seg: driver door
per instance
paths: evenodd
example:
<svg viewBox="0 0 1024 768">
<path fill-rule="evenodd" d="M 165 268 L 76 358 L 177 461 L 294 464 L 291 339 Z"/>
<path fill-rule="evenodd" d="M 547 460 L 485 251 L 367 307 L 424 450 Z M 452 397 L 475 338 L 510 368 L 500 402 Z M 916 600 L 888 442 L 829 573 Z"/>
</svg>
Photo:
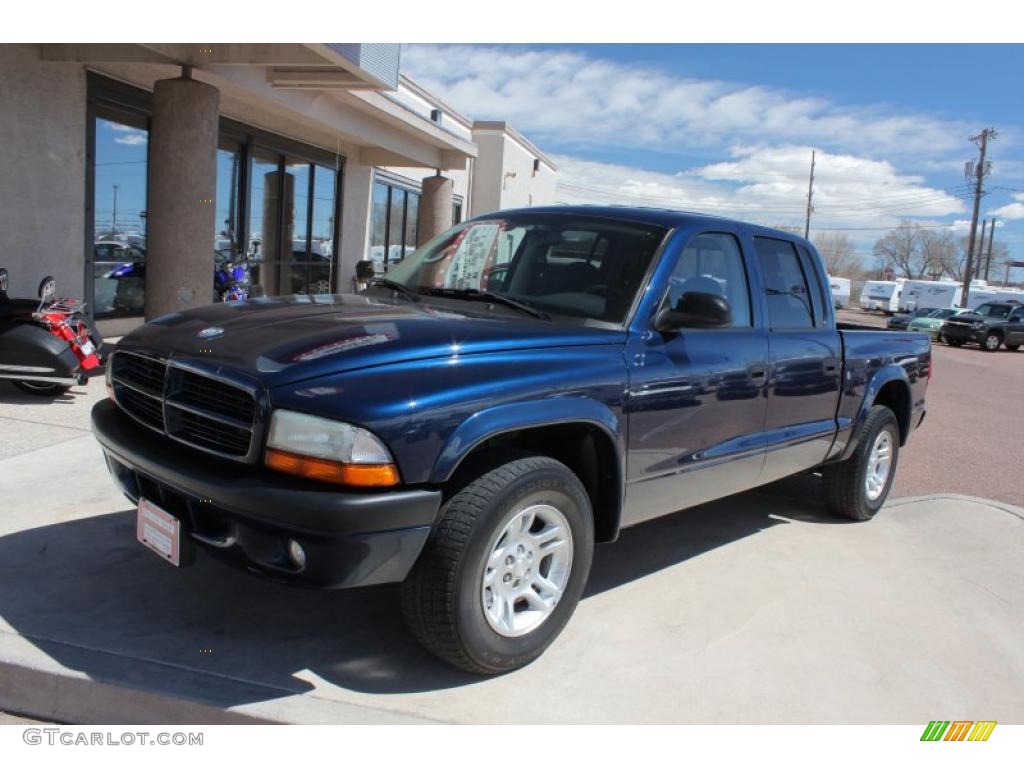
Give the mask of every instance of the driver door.
<svg viewBox="0 0 1024 768">
<path fill-rule="evenodd" d="M 631 524 L 755 487 L 766 455 L 762 436 L 766 415 L 765 383 L 768 342 L 752 308 L 748 274 L 739 238 L 732 232 L 706 232 L 693 237 L 680 254 L 662 302 L 673 305 L 683 293 L 693 291 L 718 294 L 728 300 L 732 315 L 732 327 L 711 329 L 685 328 L 677 332 L 632 334 L 626 356 L 629 378 L 626 409 L 628 424 L 627 491 L 622 523 Z"/>
</svg>

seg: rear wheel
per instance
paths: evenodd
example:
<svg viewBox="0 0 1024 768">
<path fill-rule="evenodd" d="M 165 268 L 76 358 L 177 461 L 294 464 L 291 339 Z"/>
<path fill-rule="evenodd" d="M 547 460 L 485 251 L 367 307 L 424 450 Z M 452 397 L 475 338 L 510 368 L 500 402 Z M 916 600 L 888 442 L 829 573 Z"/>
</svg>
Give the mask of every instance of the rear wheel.
<svg viewBox="0 0 1024 768">
<path fill-rule="evenodd" d="M 870 520 L 884 504 L 892 484 L 899 452 L 899 427 L 894 413 L 886 406 L 876 405 L 871 408 L 863 428 L 863 436 L 851 456 L 844 461 L 826 466 L 823 471 L 823 487 L 826 504 L 833 513 L 857 521 Z"/>
<path fill-rule="evenodd" d="M 998 350 L 1002 342 L 1001 336 L 997 333 L 992 332 L 986 335 L 981 344 L 982 349 L 989 352 L 994 352 Z"/>
<path fill-rule="evenodd" d="M 45 397 L 54 397 L 65 394 L 70 390 L 70 386 L 53 383 L 25 381 L 13 381 L 14 385 L 23 391 L 34 396 Z"/>
<path fill-rule="evenodd" d="M 553 642 L 569 620 L 583 592 L 593 555 L 593 518 L 588 495 L 576 475 L 563 464 L 545 455 L 514 459 L 473 479 L 446 502 L 440 520 L 402 588 L 402 610 L 412 633 L 427 650 L 452 665 L 476 674 L 494 674 L 515 670 L 535 660 Z"/>
</svg>

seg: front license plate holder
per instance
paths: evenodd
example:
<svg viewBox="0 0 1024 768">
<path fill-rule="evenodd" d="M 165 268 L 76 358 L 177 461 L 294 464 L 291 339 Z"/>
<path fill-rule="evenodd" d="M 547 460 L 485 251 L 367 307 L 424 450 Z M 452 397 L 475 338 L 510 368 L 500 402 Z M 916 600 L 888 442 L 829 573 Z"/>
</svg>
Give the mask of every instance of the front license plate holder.
<svg viewBox="0 0 1024 768">
<path fill-rule="evenodd" d="M 137 539 L 163 559 L 177 567 L 181 565 L 182 534 L 181 521 L 148 499 L 139 498 L 137 513 Z"/>
</svg>

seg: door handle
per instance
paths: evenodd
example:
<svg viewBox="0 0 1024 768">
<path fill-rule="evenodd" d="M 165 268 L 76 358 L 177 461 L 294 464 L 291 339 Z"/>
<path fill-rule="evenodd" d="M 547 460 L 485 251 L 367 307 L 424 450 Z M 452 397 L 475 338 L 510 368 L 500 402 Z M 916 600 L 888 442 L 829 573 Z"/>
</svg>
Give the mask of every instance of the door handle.
<svg viewBox="0 0 1024 768">
<path fill-rule="evenodd" d="M 824 369 L 825 373 L 835 373 L 838 369 L 838 364 L 835 362 L 829 362 L 824 365 Z"/>
<path fill-rule="evenodd" d="M 757 379 L 765 377 L 766 373 L 766 368 L 762 365 L 755 365 L 748 368 L 751 379 Z"/>
</svg>

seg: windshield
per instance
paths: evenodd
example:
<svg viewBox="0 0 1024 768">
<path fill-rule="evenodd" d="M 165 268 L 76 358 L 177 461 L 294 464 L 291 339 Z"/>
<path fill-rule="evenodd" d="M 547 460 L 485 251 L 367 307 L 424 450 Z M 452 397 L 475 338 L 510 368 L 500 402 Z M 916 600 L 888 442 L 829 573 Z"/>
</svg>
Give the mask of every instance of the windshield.
<svg viewBox="0 0 1024 768">
<path fill-rule="evenodd" d="M 933 318 L 944 318 L 952 316 L 956 312 L 951 309 L 937 309 L 932 311 L 928 315 L 928 317 Z"/>
<path fill-rule="evenodd" d="M 625 319 L 653 257 L 667 231 L 665 227 L 577 215 L 519 213 L 500 218 L 470 221 L 445 233 L 420 248 L 388 271 L 387 278 L 420 294 L 456 298 L 479 298 L 480 293 L 493 294 L 545 313 L 620 324 Z"/>
<path fill-rule="evenodd" d="M 979 306 L 974 312 L 979 315 L 1000 319 L 1006 319 L 1013 308 L 1009 305 L 999 304 L 987 303 Z"/>
</svg>

